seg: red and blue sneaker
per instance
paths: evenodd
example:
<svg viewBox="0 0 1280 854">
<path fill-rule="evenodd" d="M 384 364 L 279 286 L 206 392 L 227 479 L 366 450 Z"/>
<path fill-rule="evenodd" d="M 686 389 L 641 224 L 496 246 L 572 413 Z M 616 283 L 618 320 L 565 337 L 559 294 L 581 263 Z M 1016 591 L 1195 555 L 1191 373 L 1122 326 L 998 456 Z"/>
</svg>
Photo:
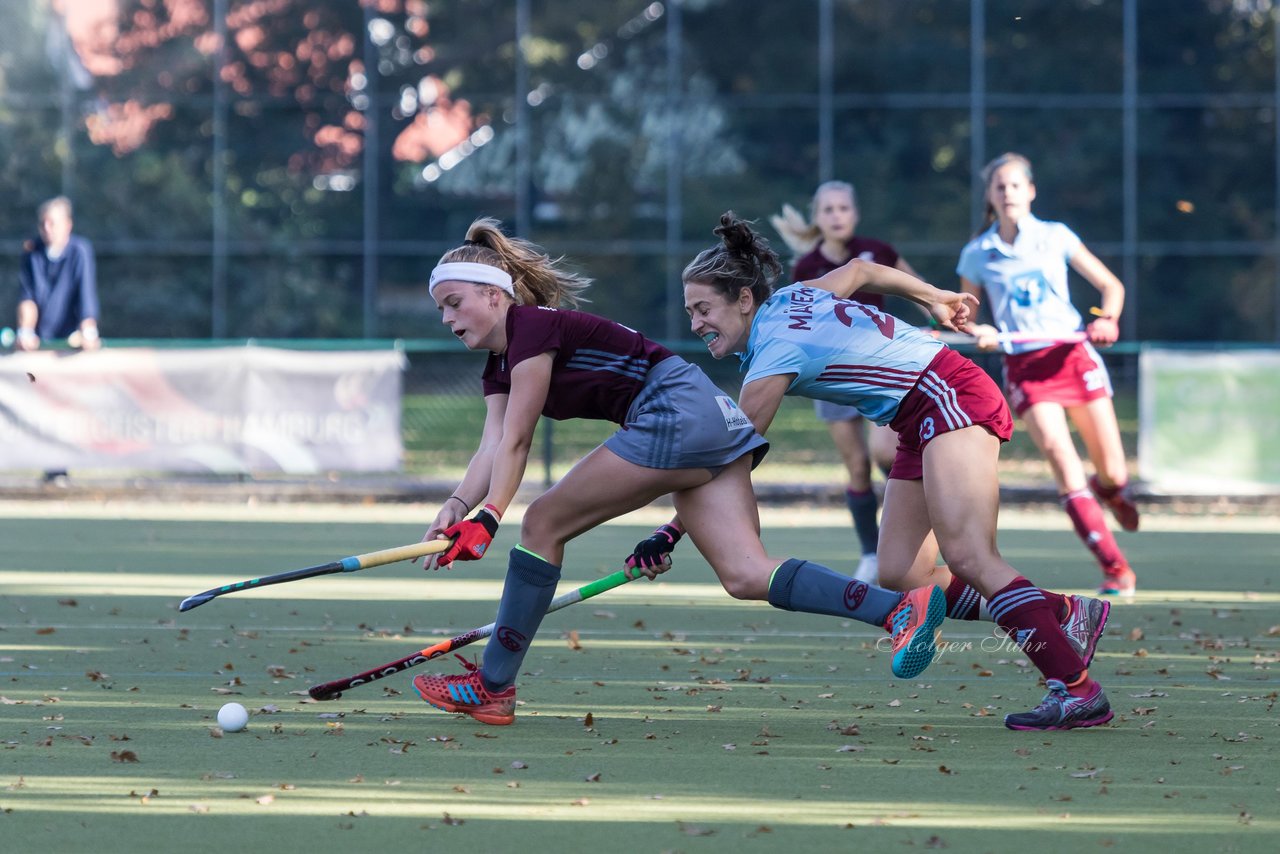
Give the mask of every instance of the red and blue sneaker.
<svg viewBox="0 0 1280 854">
<path fill-rule="evenodd" d="M 1103 580 L 1098 589 L 1098 594 L 1104 596 L 1113 596 L 1127 598 L 1131 598 L 1135 595 L 1136 587 L 1136 574 L 1125 562 L 1119 562 L 1103 570 Z"/>
<path fill-rule="evenodd" d="M 946 613 L 946 599 L 943 590 L 936 586 L 918 588 L 908 591 L 901 602 L 889 615 L 884 626 L 892 638 L 892 671 L 897 678 L 909 679 L 914 678 L 926 669 L 936 655 L 936 640 Z"/>
<path fill-rule="evenodd" d="M 466 714 L 483 723 L 500 726 L 513 724 L 515 719 L 516 691 L 514 685 L 498 692 L 492 692 L 484 686 L 478 665 L 457 656 L 468 671 L 463 674 L 444 676 L 433 674 L 416 676 L 412 681 L 413 688 L 421 699 L 436 708 L 446 712 Z"/>
</svg>

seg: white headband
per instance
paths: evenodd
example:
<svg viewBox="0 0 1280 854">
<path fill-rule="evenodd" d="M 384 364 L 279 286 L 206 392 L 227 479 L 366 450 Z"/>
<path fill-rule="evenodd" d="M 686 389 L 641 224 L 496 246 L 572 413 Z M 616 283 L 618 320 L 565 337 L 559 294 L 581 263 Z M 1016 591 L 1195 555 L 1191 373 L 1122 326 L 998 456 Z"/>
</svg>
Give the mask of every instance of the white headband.
<svg viewBox="0 0 1280 854">
<path fill-rule="evenodd" d="M 486 264 L 470 262 L 445 262 L 437 265 L 431 273 L 429 283 L 429 292 L 433 297 L 435 286 L 444 281 L 460 281 L 497 286 L 510 295 L 515 296 L 512 277 L 506 272 L 496 267 Z"/>
</svg>

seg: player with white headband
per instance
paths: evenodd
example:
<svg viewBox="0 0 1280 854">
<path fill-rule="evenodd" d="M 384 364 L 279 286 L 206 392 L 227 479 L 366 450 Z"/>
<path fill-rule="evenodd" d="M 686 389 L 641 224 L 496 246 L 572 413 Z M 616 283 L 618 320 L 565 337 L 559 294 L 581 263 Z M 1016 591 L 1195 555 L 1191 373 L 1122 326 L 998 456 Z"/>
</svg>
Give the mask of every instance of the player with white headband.
<svg viewBox="0 0 1280 854">
<path fill-rule="evenodd" d="M 446 253 L 431 275 L 429 289 L 444 322 L 468 349 L 490 352 L 483 376 L 486 416 L 478 448 L 454 493 L 446 500 L 423 538 L 452 537 L 450 548 L 427 563 L 435 568 L 484 557 L 522 480 L 538 418 L 607 420 L 620 427 L 525 510 L 518 545 L 512 549 L 495 625 L 480 666 L 465 662 L 466 674 L 418 676 L 412 682 L 419 696 L 435 707 L 499 726 L 514 722 L 517 673 L 556 589 L 567 543 L 591 528 L 671 494 L 684 528 L 664 525 L 630 555 L 626 564 L 651 578 L 667 569 L 670 547 L 687 531 L 730 595 L 876 625 L 890 632 L 893 673 L 911 679 L 927 667 L 936 650 L 934 637 L 945 612 L 945 596 L 934 586 L 898 593 L 871 586 L 804 560 L 771 558 L 760 543 L 758 514 L 749 474 L 768 447 L 730 396 L 718 389 L 699 368 L 634 330 L 605 318 L 558 306 L 575 304 L 588 281 L 567 271 L 531 243 L 504 235 L 495 219 L 479 219 L 468 228 L 466 244 Z M 805 578 L 822 577 L 823 590 L 787 590 L 781 599 L 771 585 L 776 570 L 790 580 L 797 565 L 811 568 Z"/>
</svg>

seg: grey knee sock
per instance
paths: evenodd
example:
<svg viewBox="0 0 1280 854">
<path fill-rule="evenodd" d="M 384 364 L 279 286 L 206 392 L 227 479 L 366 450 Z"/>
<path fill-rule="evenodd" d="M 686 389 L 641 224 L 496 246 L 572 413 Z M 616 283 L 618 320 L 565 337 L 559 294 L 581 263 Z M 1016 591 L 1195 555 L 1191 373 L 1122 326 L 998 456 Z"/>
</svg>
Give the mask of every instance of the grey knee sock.
<svg viewBox="0 0 1280 854">
<path fill-rule="evenodd" d="M 561 573 L 561 568 L 518 546 L 511 550 L 507 575 L 495 622 L 495 628 L 485 648 L 481 676 L 488 690 L 502 690 L 514 683 L 528 648 L 552 599 Z"/>
<path fill-rule="evenodd" d="M 877 550 L 878 533 L 877 514 L 877 500 L 873 491 L 857 492 L 847 488 L 846 493 L 846 503 L 853 519 L 855 530 L 859 540 L 862 554 L 874 554 Z"/>
<path fill-rule="evenodd" d="M 869 585 L 838 573 L 822 565 L 790 558 L 775 570 L 771 579 L 768 597 L 770 604 L 783 610 L 800 611 L 854 619 L 882 628 L 889 615 L 903 599 L 904 594 Z"/>
</svg>

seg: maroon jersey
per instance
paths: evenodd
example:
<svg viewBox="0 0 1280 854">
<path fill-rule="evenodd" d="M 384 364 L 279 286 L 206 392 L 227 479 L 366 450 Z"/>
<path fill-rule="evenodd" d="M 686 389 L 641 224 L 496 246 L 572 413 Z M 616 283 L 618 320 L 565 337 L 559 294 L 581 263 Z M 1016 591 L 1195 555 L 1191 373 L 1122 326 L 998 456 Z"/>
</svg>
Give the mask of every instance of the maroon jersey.
<svg viewBox="0 0 1280 854">
<path fill-rule="evenodd" d="M 506 316 L 507 352 L 502 354 L 491 354 L 483 374 L 484 395 L 511 393 L 511 368 L 525 360 L 555 350 L 549 390 L 542 414 L 556 420 L 579 418 L 610 421 L 622 425 L 632 402 L 643 386 L 650 368 L 675 353 L 626 326 L 589 313 L 533 306 L 512 306 Z"/>
<path fill-rule="evenodd" d="M 855 235 L 845 244 L 851 258 L 858 258 L 894 268 L 900 259 L 899 253 L 888 243 Z M 807 281 L 819 278 L 843 265 L 834 263 L 820 252 L 820 244 L 811 251 L 797 260 L 794 267 L 793 280 L 797 282 Z M 884 295 L 867 292 L 857 292 L 850 298 L 883 309 L 884 307 Z"/>
</svg>

